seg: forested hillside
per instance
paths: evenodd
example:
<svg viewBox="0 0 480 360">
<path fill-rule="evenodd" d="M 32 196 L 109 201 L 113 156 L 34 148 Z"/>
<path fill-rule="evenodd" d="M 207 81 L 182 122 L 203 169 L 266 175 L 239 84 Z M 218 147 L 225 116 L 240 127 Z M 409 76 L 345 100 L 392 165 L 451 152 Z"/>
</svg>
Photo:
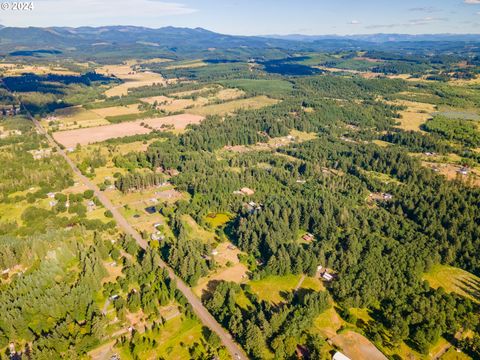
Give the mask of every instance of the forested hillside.
<svg viewBox="0 0 480 360">
<path fill-rule="evenodd" d="M 186 32 L 194 37 L 181 48 L 134 54 L 141 47 L 134 40 L 150 40 L 159 33 L 171 42 L 178 38 L 177 29 L 142 31 L 131 27 L 114 52 L 119 29 L 83 34 L 77 51 L 68 50 L 63 28 L 54 36 L 63 52 L 18 53 L 4 56 L 13 63 L 1 69 L 0 120 L 0 358 L 80 359 L 118 356 L 122 359 L 230 359 L 225 340 L 204 326 L 181 287 L 161 265 L 167 263 L 218 322 L 251 359 L 329 359 L 339 350 L 361 359 L 372 353 L 392 359 L 445 359 L 457 353 L 464 359 L 480 358 L 480 130 L 478 49 L 447 41 L 426 50 L 417 43 L 352 49 L 356 39 L 344 39 L 349 45 L 332 52 L 318 52 L 326 43 L 271 40 L 231 37 L 237 49 L 232 53 L 227 40 L 200 29 Z M 83 62 L 92 40 L 109 42 L 104 51 Z M 191 41 L 196 39 L 217 48 L 207 51 Z M 40 126 L 58 142 L 58 151 L 41 131 Z M 128 236 L 121 230 L 131 227 L 138 237 Z M 0 33 L 15 32 L 5 27 Z"/>
</svg>

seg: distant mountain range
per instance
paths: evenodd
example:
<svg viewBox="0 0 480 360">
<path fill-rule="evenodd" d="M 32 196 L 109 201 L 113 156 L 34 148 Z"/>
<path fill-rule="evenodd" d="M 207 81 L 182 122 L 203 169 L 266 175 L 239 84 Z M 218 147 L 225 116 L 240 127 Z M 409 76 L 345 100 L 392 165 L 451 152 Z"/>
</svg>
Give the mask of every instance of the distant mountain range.
<svg viewBox="0 0 480 360">
<path fill-rule="evenodd" d="M 220 56 L 234 58 L 245 58 L 250 56 L 279 57 L 301 51 L 319 51 L 385 49 L 404 49 L 421 51 L 429 48 L 424 42 L 445 43 L 444 49 L 451 51 L 463 51 L 468 47 L 471 51 L 473 42 L 475 48 L 480 48 L 480 35 L 476 34 L 454 35 L 455 34 L 425 35 L 384 34 L 342 36 L 334 35 L 311 36 L 305 35 L 238 36 L 221 34 L 200 28 L 188 28 L 166 27 L 156 29 L 132 26 L 74 27 L 50 27 L 46 28 L 32 27 L 25 28 L 7 27 L 0 26 L 0 55 L 6 56 L 10 55 L 27 54 L 31 56 L 45 56 L 49 54 L 57 54 L 53 50 L 68 54 L 82 55 L 87 58 L 93 54 L 98 57 L 131 56 L 147 56 L 156 55 L 177 58 L 201 56 L 211 57 Z M 41 52 L 35 50 L 49 50 Z"/>
<path fill-rule="evenodd" d="M 390 34 L 381 33 L 377 34 L 342 35 L 303 35 L 299 34 L 283 35 L 268 35 L 263 37 L 285 40 L 307 42 L 312 42 L 324 40 L 340 39 L 341 40 L 356 40 L 376 43 L 395 42 L 406 42 L 429 41 L 439 41 L 446 42 L 451 41 L 474 42 L 480 42 L 480 34 L 421 34 L 417 35 L 405 34 Z"/>
</svg>

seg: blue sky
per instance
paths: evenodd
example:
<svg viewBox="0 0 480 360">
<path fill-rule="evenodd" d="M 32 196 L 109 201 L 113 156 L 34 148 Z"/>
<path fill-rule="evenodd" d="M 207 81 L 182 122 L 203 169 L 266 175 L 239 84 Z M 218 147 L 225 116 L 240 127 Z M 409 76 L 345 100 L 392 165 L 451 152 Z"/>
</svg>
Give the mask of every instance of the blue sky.
<svg viewBox="0 0 480 360">
<path fill-rule="evenodd" d="M 9 10 L 0 10 L 0 24 L 11 26 L 65 26 L 136 25 L 150 27 L 174 26 L 193 27 L 200 27 L 227 34 L 259 35 L 266 34 L 354 34 L 377 33 L 480 33 L 480 0 L 281 0 L 88 0 L 33 0 L 34 10 L 30 12 L 13 12 Z"/>
</svg>

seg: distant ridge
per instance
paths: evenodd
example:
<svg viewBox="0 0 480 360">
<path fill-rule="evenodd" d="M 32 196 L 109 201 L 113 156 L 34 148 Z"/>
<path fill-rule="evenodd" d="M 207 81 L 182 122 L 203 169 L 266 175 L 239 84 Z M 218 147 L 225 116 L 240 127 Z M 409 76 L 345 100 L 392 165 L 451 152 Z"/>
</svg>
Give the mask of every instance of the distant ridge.
<svg viewBox="0 0 480 360">
<path fill-rule="evenodd" d="M 419 34 L 415 35 L 409 34 L 385 33 L 379 33 L 377 34 L 340 35 L 330 34 L 332 35 L 304 35 L 300 34 L 280 35 L 265 35 L 264 37 L 268 38 L 285 40 L 307 42 L 312 42 L 321 40 L 336 39 L 344 39 L 365 41 L 378 43 L 387 42 L 416 41 L 466 41 L 470 42 L 472 41 L 476 42 L 480 41 L 480 34 L 451 34 L 447 33 L 443 34 Z"/>
<path fill-rule="evenodd" d="M 298 34 L 294 35 L 244 36 L 221 34 L 202 28 L 189 28 L 173 27 L 151 28 L 135 26 L 67 27 L 10 27 L 0 26 L 0 56 L 18 56 L 18 51 L 31 52 L 32 56 L 47 56 L 61 52 L 61 56 L 80 55 L 87 59 L 92 53 L 96 54 L 96 58 L 150 56 L 158 56 L 175 59 L 200 57 L 205 58 L 216 58 L 220 57 L 233 59 L 266 58 L 280 58 L 293 55 L 299 52 L 350 50 L 389 50 L 407 51 L 415 50 L 426 54 L 429 50 L 428 42 L 445 43 L 444 51 L 462 52 L 480 49 L 480 34 L 426 34 L 422 35 L 390 34 L 350 35 L 346 36 L 334 35 L 323 35 L 315 36 Z"/>
</svg>

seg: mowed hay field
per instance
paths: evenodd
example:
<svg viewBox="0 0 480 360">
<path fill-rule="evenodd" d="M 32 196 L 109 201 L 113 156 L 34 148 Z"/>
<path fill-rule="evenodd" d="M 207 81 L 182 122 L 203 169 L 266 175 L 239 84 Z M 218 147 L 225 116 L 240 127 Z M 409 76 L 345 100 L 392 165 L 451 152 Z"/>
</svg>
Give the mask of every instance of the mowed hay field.
<svg viewBox="0 0 480 360">
<path fill-rule="evenodd" d="M 211 115 L 225 115 L 230 114 L 240 109 L 257 109 L 278 103 L 278 100 L 270 98 L 266 96 L 258 96 L 250 98 L 241 99 L 245 94 L 242 90 L 236 89 L 218 88 L 216 92 L 207 97 L 199 96 L 195 99 L 189 98 L 181 98 L 196 94 L 200 95 L 202 91 L 214 90 L 215 88 L 210 87 L 192 91 L 175 93 L 168 96 L 159 96 L 144 98 L 140 100 L 151 105 L 157 102 L 157 109 L 172 113 L 186 110 L 190 113 L 204 116 Z M 224 102 L 216 104 L 219 100 Z"/>
<path fill-rule="evenodd" d="M 453 292 L 471 299 L 477 302 L 480 302 L 480 278 L 468 272 L 458 268 L 444 265 L 435 265 L 428 273 L 423 274 L 423 279 L 428 281 L 431 287 L 436 288 L 443 287 L 447 293 Z"/>
<path fill-rule="evenodd" d="M 40 65 L 13 64 L 11 63 L 0 63 L 0 71 L 3 71 L 5 76 L 17 76 L 21 75 L 25 73 L 32 73 L 38 75 L 54 74 L 59 75 L 79 75 L 74 72 L 64 68 L 56 66 Z"/>
<path fill-rule="evenodd" d="M 212 105 L 208 105 L 203 107 L 191 109 L 190 113 L 205 116 L 210 115 L 225 115 L 230 114 L 238 110 L 243 109 L 258 109 L 278 103 L 278 100 L 269 98 L 266 96 L 251 97 L 253 98 L 235 100 L 219 104 Z"/>
<path fill-rule="evenodd" d="M 110 124 L 104 117 L 97 114 L 97 113 L 90 110 L 87 110 L 80 106 L 74 106 L 56 110 L 53 115 L 53 118 L 60 123 L 59 127 L 61 130 L 74 129 L 81 127 L 91 127 L 105 125 Z"/>
<path fill-rule="evenodd" d="M 106 96 L 110 97 L 127 95 L 129 89 L 146 86 L 150 86 L 154 84 L 165 84 L 166 82 L 164 78 L 160 74 L 147 71 L 137 71 L 133 70 L 131 65 L 127 64 L 123 64 L 119 65 L 108 65 L 97 69 L 97 72 L 108 76 L 114 76 L 124 81 L 124 83 L 113 87 L 105 92 Z"/>
<path fill-rule="evenodd" d="M 53 117 L 59 124 L 59 130 L 68 130 L 106 125 L 111 124 L 105 117 L 112 116 L 116 116 L 138 114 L 141 112 L 138 108 L 138 104 L 132 104 L 134 105 L 123 106 L 119 106 L 103 108 L 88 110 L 80 106 L 74 106 L 54 111 Z"/>
<path fill-rule="evenodd" d="M 157 118 L 145 119 L 136 121 L 88 128 L 56 132 L 52 135 L 56 141 L 68 148 L 74 147 L 78 144 L 85 145 L 104 141 L 109 139 L 135 135 L 140 134 L 146 134 L 151 132 L 152 130 L 141 125 L 143 123 L 156 130 L 162 130 L 164 126 L 172 126 L 178 130 L 183 130 L 188 124 L 197 124 L 205 118 L 199 115 L 183 114 L 179 115 Z"/>
<path fill-rule="evenodd" d="M 420 131 L 420 126 L 425 123 L 430 119 L 435 111 L 435 106 L 431 104 L 409 101 L 404 100 L 394 102 L 395 105 L 407 106 L 407 110 L 400 111 L 401 118 L 399 120 L 400 124 L 398 127 L 406 131 L 412 130 L 413 131 Z"/>
<path fill-rule="evenodd" d="M 138 108 L 138 104 L 131 104 L 133 105 L 124 106 L 106 107 L 108 108 L 92 109 L 91 111 L 99 116 L 104 117 L 104 118 L 110 116 L 119 116 L 124 115 L 137 114 L 141 112 Z"/>
<path fill-rule="evenodd" d="M 277 304 L 281 303 L 284 299 L 285 294 L 293 291 L 300 284 L 300 289 L 310 289 L 316 291 L 322 291 L 326 289 L 320 279 L 307 277 L 301 283 L 302 275 L 287 275 L 285 276 L 269 276 L 260 280 L 251 281 L 248 283 L 253 293 L 254 293 L 262 300 Z"/>
</svg>

